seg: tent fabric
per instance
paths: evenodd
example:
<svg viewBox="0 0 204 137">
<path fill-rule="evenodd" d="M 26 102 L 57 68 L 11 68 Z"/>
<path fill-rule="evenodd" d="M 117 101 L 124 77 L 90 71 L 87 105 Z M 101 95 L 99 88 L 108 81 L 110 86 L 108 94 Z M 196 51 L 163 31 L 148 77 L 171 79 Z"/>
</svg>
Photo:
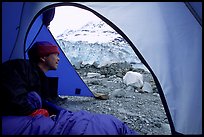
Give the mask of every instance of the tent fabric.
<svg viewBox="0 0 204 137">
<path fill-rule="evenodd" d="M 25 50 L 30 46 L 32 42 L 39 40 L 48 40 L 54 44 L 58 44 L 56 42 L 47 28 L 42 22 L 42 12 L 52 7 L 65 5 L 76 6 L 83 8 L 92 12 L 98 16 L 112 27 L 126 39 L 140 59 L 153 75 L 159 89 L 159 91 L 165 110 L 170 121 L 172 131 L 184 134 L 202 134 L 202 26 L 187 5 L 190 4 L 194 11 L 202 22 L 202 2 L 190 2 L 187 4 L 183 2 L 111 2 L 78 2 L 74 3 L 48 2 L 14 2 L 2 2 L 2 63 L 10 59 L 21 58 L 25 58 L 26 53 Z M 88 93 L 83 96 L 92 96 L 90 91 L 80 78 L 64 54 L 61 54 L 61 63 L 57 72 L 52 72 L 47 75 L 59 77 L 59 91 L 63 94 L 67 94 L 71 92 L 72 95 L 76 95 L 76 91 L 82 91 L 79 93 Z"/>
<path fill-rule="evenodd" d="M 19 24 L 22 16 L 20 15 L 22 14 L 23 2 L 20 2 L 16 3 L 2 3 L 2 12 L 7 13 L 11 13 L 12 10 L 12 14 L 2 14 L 2 62 L 4 62 L 9 59 L 11 55 L 14 48 L 15 43 L 17 38 L 20 27 Z M 8 27 L 6 27 L 8 23 L 13 24 Z M 3 46 L 4 45 L 6 46 Z"/>
</svg>

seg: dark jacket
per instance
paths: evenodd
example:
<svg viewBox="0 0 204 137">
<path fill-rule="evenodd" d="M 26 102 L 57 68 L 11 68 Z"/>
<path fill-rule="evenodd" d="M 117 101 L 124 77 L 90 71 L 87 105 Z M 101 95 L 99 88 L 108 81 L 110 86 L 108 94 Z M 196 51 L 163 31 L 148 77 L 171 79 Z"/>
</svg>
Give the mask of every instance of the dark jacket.
<svg viewBox="0 0 204 137">
<path fill-rule="evenodd" d="M 14 59 L 16 60 L 11 60 L 6 62 L 2 64 L 1 73 L 2 78 L 1 85 L 1 99 L 2 107 L 1 112 L 2 110 L 3 115 L 26 115 L 31 114 L 34 110 L 38 109 L 36 107 L 29 103 L 29 101 L 27 95 L 30 92 L 34 91 L 38 93 L 41 97 L 43 99 L 49 96 L 48 80 L 45 74 L 40 69 L 36 64 L 32 63 L 28 60 L 20 59 Z"/>
</svg>

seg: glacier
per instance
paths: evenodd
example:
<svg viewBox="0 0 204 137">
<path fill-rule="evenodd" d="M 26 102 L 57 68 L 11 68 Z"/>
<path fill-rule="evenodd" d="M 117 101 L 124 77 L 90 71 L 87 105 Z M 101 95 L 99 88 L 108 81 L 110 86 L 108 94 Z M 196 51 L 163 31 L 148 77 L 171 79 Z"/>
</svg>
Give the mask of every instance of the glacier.
<svg viewBox="0 0 204 137">
<path fill-rule="evenodd" d="M 102 21 L 90 21 L 79 29 L 75 30 L 66 29 L 68 30 L 66 30 L 61 34 L 55 37 L 56 40 L 62 50 L 73 66 L 78 67 L 83 66 L 87 64 L 97 66 L 95 67 L 100 67 L 112 64 L 113 63 L 117 63 L 126 62 L 130 63 L 133 67 L 137 68 L 141 68 L 145 70 L 146 71 L 148 71 L 146 67 L 142 64 L 140 60 L 134 52 L 130 45 L 126 42 L 126 40 L 113 29 L 104 22 Z"/>
</svg>

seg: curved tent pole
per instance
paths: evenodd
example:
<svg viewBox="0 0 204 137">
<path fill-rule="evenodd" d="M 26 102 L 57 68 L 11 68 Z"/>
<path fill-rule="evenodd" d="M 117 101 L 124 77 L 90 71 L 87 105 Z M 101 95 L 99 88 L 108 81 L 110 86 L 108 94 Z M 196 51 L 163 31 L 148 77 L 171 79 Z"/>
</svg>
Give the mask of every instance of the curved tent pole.
<svg viewBox="0 0 204 137">
<path fill-rule="evenodd" d="M 109 20 L 94 10 L 90 8 L 83 5 L 74 4 L 75 6 L 89 11 L 96 15 L 98 17 L 106 23 L 111 27 L 125 39 L 129 44 L 131 46 L 135 53 L 139 58 L 144 65 L 148 68 L 152 75 L 154 79 L 158 89 L 162 103 L 164 106 L 165 111 L 171 128 L 171 131 L 173 135 L 178 134 L 182 134 L 177 132 L 176 133 L 175 129 L 168 106 L 162 89 L 160 84 L 156 76 L 148 64 L 138 50 L 127 36 L 115 25 Z"/>
<path fill-rule="evenodd" d="M 193 15 L 200 25 L 202 28 L 202 19 L 201 18 L 196 11 L 189 2 L 184 2 L 187 7 Z"/>
<path fill-rule="evenodd" d="M 28 33 L 31 28 L 32 25 L 38 16 L 43 13 L 46 9 L 48 9 L 60 6 L 74 6 L 82 9 L 87 10 L 93 13 L 94 14 L 106 23 L 122 36 L 129 44 L 131 46 L 135 53 L 139 58 L 144 65 L 148 68 L 152 75 L 154 79 L 158 89 L 163 106 L 164 104 L 164 109 L 165 111 L 170 125 L 171 131 L 173 135 L 177 134 L 181 134 L 177 132 L 176 133 L 175 129 L 168 106 L 162 89 L 160 84 L 156 76 L 148 64 L 138 50 L 127 36 L 115 25 L 109 20 L 94 10 L 86 6 L 77 3 L 73 3 L 65 2 L 67 3 L 62 3 L 52 4 L 40 10 L 33 19 L 26 33 L 26 37 L 24 41 L 24 47 L 26 47 L 26 40 Z"/>
<path fill-rule="evenodd" d="M 67 2 L 65 3 L 59 3 L 50 5 L 40 10 L 36 15 L 29 26 L 29 27 L 26 33 L 26 37 L 24 41 L 24 49 L 26 46 L 26 39 L 29 31 L 32 25 L 38 16 L 43 13 L 46 9 L 48 9 L 60 6 L 73 6 L 87 10 L 93 13 L 94 14 L 110 26 L 124 38 L 130 45 L 136 54 L 144 65 L 148 68 L 152 75 L 154 79 L 158 89 L 163 106 L 164 104 L 164 109 L 166 113 L 170 126 L 172 134 L 181 134 L 177 132 L 176 133 L 175 129 L 168 106 L 162 89 L 160 84 L 156 76 L 148 64 L 140 53 L 134 45 L 126 35 L 115 25 L 109 20 L 94 10 L 86 6 L 76 3 L 71 3 Z M 25 57 L 25 52 L 24 55 Z"/>
<path fill-rule="evenodd" d="M 67 2 L 68 3 L 59 3 L 51 5 L 48 6 L 39 11 L 34 18 L 30 25 L 28 30 L 30 29 L 32 24 L 34 21 L 45 9 L 53 7 L 62 6 L 74 6 L 87 10 L 91 12 L 97 16 L 105 22 L 120 34 L 130 45 L 136 54 L 144 65 L 148 68 L 152 75 L 154 79 L 158 89 L 162 102 L 164 106 L 165 111 L 167 115 L 168 120 L 170 125 L 172 134 L 181 134 L 177 132 L 176 133 L 175 129 L 168 106 L 165 98 L 164 93 L 160 84 L 156 76 L 148 64 L 138 50 L 126 35 L 115 25 L 109 20 L 97 12 L 90 8 L 86 6 L 79 4 L 75 3 L 71 3 Z M 25 47 L 26 39 L 25 39 L 24 43 L 24 47 Z M 27 36 L 29 31 L 27 31 L 26 36 Z"/>
</svg>

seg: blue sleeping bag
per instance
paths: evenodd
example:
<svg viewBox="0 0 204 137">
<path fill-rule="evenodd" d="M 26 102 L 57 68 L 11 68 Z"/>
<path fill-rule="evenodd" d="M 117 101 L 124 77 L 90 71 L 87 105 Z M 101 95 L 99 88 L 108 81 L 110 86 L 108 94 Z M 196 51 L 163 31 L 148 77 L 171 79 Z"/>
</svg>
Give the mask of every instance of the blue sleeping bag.
<svg viewBox="0 0 204 137">
<path fill-rule="evenodd" d="M 27 96 L 28 102 L 35 107 L 41 108 L 41 107 L 45 108 L 50 112 L 56 116 L 54 117 L 49 116 L 47 117 L 43 115 L 39 114 L 34 116 L 2 116 L 2 135 L 125 135 L 136 134 L 136 132 L 131 129 L 121 121 L 115 117 L 111 115 L 92 113 L 85 111 L 72 112 L 56 105 L 45 100 L 42 100 L 40 96 L 35 92 L 30 92 Z"/>
<path fill-rule="evenodd" d="M 34 117 L 30 116 L 2 116 L 2 135 L 136 135 L 137 133 L 131 129 L 117 118 L 111 115 L 102 114 L 90 113 L 86 111 L 83 111 L 73 112 L 65 110 L 61 110 L 56 118 L 54 119 L 50 117 L 46 117 L 42 115 L 38 115 Z"/>
</svg>

